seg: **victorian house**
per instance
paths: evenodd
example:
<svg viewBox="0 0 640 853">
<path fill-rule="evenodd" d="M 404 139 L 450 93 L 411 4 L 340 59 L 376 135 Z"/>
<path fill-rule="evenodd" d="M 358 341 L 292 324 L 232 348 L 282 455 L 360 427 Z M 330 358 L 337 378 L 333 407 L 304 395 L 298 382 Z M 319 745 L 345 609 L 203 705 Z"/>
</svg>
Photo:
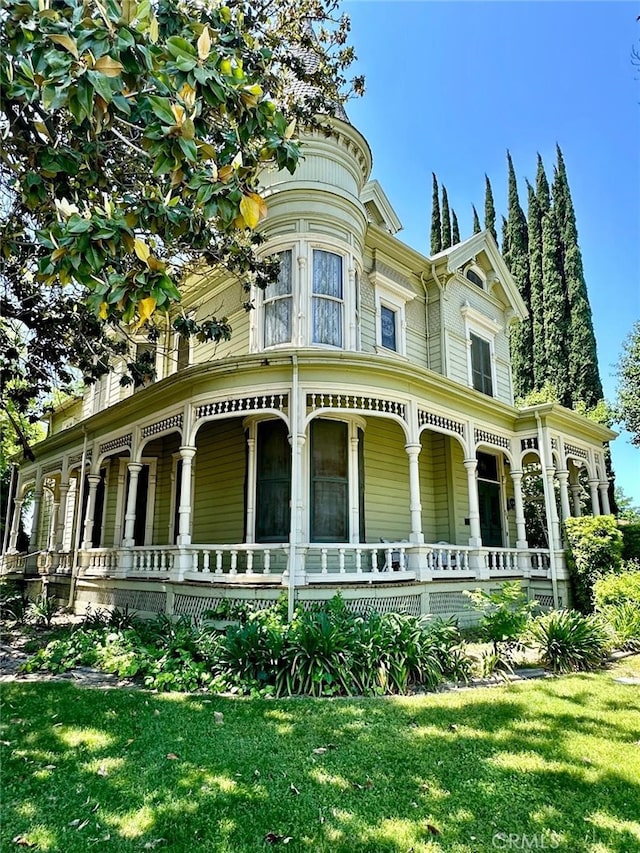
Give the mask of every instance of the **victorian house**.
<svg viewBox="0 0 640 853">
<path fill-rule="evenodd" d="M 197 619 L 224 599 L 271 600 L 287 589 L 290 603 L 325 599 L 339 591 L 354 606 L 439 614 L 465 613 L 463 590 L 518 577 L 542 605 L 567 605 L 568 591 L 561 521 L 572 513 L 609 513 L 603 445 L 614 433 L 556 404 L 514 407 L 509 347 L 509 328 L 527 315 L 524 303 L 491 235 L 486 230 L 434 256 L 425 256 L 397 239 L 400 223 L 378 181 L 370 180 L 371 154 L 365 138 L 343 118 L 329 119 L 331 134 L 310 134 L 298 171 L 265 173 L 265 253 L 280 256 L 280 275 L 265 291 L 253 293 L 254 310 L 244 311 L 242 284 L 217 268 L 185 284 L 182 311 L 195 318 L 227 315 L 234 329 L 230 342 L 190 343 L 168 330 L 153 348 L 158 380 L 138 390 L 120 386 L 118 369 L 52 415 L 49 435 L 18 470 L 2 572 L 41 579 L 62 601 L 72 597 L 75 608 L 128 605 L 140 613 L 188 614 Z M 17 549 L 21 504 L 29 496 L 33 517 L 28 554 Z M 534 507 L 529 500 L 533 477 L 538 485 Z"/>
</svg>

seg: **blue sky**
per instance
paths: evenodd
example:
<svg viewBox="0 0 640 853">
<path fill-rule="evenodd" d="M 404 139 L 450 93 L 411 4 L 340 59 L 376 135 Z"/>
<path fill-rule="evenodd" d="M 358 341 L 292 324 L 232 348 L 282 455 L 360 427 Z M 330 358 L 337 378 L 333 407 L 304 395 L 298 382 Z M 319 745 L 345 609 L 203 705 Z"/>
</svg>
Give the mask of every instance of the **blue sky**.
<svg viewBox="0 0 640 853">
<path fill-rule="evenodd" d="M 562 148 L 573 198 L 598 347 L 600 367 L 606 398 L 615 399 L 615 367 L 624 341 L 640 311 L 640 70 L 631 64 L 632 45 L 640 45 L 640 2 L 454 2 L 405 2 L 401 0 L 349 0 L 341 5 L 352 21 L 351 41 L 359 57 L 354 72 L 366 74 L 366 95 L 348 104 L 349 118 L 370 142 L 374 160 L 373 176 L 379 180 L 404 226 L 399 238 L 420 251 L 429 254 L 432 170 L 446 186 L 450 203 L 457 213 L 463 238 L 472 234 L 472 202 L 483 220 L 485 171 L 492 183 L 499 223 L 506 210 L 506 149 L 512 153 L 522 203 L 526 212 L 526 179 L 535 180 L 537 152 L 541 153 L 551 183 L 557 142 Z M 618 485 L 640 506 L 640 450 L 631 447 L 627 435 L 621 434 L 612 449 Z"/>
</svg>

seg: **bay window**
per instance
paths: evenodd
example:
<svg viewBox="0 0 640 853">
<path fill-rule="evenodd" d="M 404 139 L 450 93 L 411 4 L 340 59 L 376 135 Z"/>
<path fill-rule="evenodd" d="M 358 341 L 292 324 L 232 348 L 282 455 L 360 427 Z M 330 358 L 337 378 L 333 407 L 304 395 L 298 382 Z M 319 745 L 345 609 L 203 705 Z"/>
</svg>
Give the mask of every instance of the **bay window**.
<svg viewBox="0 0 640 853">
<path fill-rule="evenodd" d="M 265 291 L 263 300 L 264 316 L 264 346 L 268 347 L 292 342 L 292 250 L 286 250 L 279 253 L 280 268 L 277 280 L 269 284 Z"/>
<path fill-rule="evenodd" d="M 312 327 L 312 343 L 325 344 L 338 347 L 343 347 L 343 294 L 342 257 L 328 251 L 313 249 Z"/>
</svg>

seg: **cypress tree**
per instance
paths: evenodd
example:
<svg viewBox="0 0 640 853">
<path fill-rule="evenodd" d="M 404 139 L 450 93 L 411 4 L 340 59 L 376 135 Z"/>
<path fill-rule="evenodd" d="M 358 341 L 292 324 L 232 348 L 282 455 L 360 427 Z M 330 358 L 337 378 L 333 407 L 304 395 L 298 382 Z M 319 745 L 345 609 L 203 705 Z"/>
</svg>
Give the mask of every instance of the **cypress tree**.
<svg viewBox="0 0 640 853">
<path fill-rule="evenodd" d="M 445 185 L 442 185 L 442 238 L 441 242 L 443 250 L 452 246 L 452 231 L 450 211 L 448 200 L 448 196 Z"/>
<path fill-rule="evenodd" d="M 538 152 L 537 159 L 536 188 L 536 198 L 540 212 L 541 217 L 548 212 L 551 205 L 550 192 L 549 186 L 541 155 Z"/>
<path fill-rule="evenodd" d="M 473 234 L 480 233 L 481 229 L 480 223 L 477 211 L 474 204 L 472 205 L 473 215 Z"/>
<path fill-rule="evenodd" d="M 526 307 L 530 306 L 530 289 L 527 222 L 519 201 L 516 177 L 511 156 L 507 151 L 508 169 L 508 190 L 507 249 L 503 253 Z M 510 337 L 515 396 L 522 397 L 528 394 L 534 387 L 532 321 L 530 316 L 517 325 L 512 327 Z"/>
<path fill-rule="evenodd" d="M 485 173 L 485 229 L 489 230 L 497 244 L 497 235 L 495 227 L 495 222 L 496 216 L 492 189 L 490 181 L 487 175 Z"/>
<path fill-rule="evenodd" d="M 461 242 L 460 235 L 459 226 L 457 216 L 454 210 L 452 208 L 452 245 L 455 245 Z"/>
<path fill-rule="evenodd" d="M 553 203 L 556 211 L 563 256 L 563 271 L 570 316 L 568 339 L 569 371 L 572 395 L 571 402 L 583 401 L 590 410 L 604 397 L 598 365 L 596 342 L 593 326 L 592 315 L 584 274 L 581 252 L 578 243 L 578 236 L 574 209 L 561 150 L 557 145 L 557 164 L 553 186 Z"/>
<path fill-rule="evenodd" d="M 433 255 L 441 251 L 442 245 L 440 208 L 437 179 L 435 173 L 432 173 L 433 182 L 432 201 L 431 235 L 430 242 L 430 253 Z"/>
<path fill-rule="evenodd" d="M 508 256 L 509 248 L 508 222 L 506 217 L 502 216 L 502 221 L 501 225 L 502 233 L 502 254 L 506 261 Z"/>
<path fill-rule="evenodd" d="M 545 364 L 545 378 L 556 388 L 561 405 L 570 406 L 572 397 L 568 366 L 569 350 L 568 346 L 570 321 L 563 277 L 562 250 L 555 208 L 551 207 L 542 218 L 542 275 L 544 294 Z"/>
<path fill-rule="evenodd" d="M 536 192 L 532 186 L 527 181 L 528 195 L 528 232 L 529 254 L 530 284 L 530 306 L 532 329 L 532 345 L 534 386 L 535 390 L 539 390 L 543 387 L 546 378 L 545 357 L 544 298 L 542 266 L 542 213 Z"/>
</svg>

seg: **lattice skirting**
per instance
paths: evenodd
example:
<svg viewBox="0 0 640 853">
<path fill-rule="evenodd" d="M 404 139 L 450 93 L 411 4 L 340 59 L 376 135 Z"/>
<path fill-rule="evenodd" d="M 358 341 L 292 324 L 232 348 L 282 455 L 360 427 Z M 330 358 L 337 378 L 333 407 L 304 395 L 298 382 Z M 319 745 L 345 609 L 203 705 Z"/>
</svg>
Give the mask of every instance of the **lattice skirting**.
<svg viewBox="0 0 640 853">
<path fill-rule="evenodd" d="M 364 614 L 375 612 L 382 614 L 393 612 L 398 613 L 403 613 L 416 616 L 420 615 L 421 601 L 421 595 L 404 595 L 380 597 L 361 597 L 343 600 L 348 610 L 355 613 Z M 327 599 L 305 599 L 298 599 L 297 605 L 308 609 L 319 604 L 326 603 Z"/>
<path fill-rule="evenodd" d="M 153 613 L 164 613 L 166 606 L 166 593 L 162 591 L 126 589 L 117 588 L 111 589 L 95 588 L 91 589 L 79 589 L 76 598 L 77 604 L 84 603 L 91 605 L 111 607 L 122 609 L 126 607 L 131 611 Z"/>
<path fill-rule="evenodd" d="M 461 612 L 473 610 L 472 605 L 469 598 L 461 592 L 455 591 L 449 592 L 429 592 L 429 612 L 434 615 L 439 616 L 446 616 Z"/>
</svg>

